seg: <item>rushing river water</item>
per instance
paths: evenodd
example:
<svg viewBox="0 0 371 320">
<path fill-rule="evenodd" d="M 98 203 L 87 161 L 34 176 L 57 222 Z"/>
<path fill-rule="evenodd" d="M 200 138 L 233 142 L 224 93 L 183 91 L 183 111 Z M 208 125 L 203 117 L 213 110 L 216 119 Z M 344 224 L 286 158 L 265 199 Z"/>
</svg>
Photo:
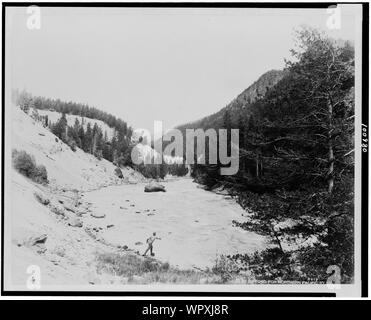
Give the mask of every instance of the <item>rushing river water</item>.
<svg viewBox="0 0 371 320">
<path fill-rule="evenodd" d="M 146 240 L 154 231 L 162 239 L 154 242 L 154 251 L 157 258 L 180 268 L 190 268 L 196 266 L 201 268 L 212 267 L 217 256 L 221 254 L 249 253 L 266 248 L 265 238 L 252 232 L 245 231 L 232 225 L 233 220 L 244 221 L 244 211 L 233 199 L 201 189 L 189 177 L 176 180 L 165 182 L 167 192 L 145 193 L 143 184 L 112 186 L 84 194 L 84 200 L 91 203 L 91 212 L 104 213 L 106 217 L 98 219 L 91 217 L 86 218 L 95 226 L 101 226 L 102 237 L 108 242 L 114 245 L 125 245 L 142 253 L 146 248 Z"/>
</svg>

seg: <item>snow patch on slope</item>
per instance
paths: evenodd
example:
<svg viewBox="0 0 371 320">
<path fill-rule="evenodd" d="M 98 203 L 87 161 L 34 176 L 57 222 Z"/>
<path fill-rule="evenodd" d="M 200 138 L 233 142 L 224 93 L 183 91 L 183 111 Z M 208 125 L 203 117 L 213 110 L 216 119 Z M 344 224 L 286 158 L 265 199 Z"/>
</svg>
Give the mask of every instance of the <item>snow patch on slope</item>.
<svg viewBox="0 0 371 320">
<path fill-rule="evenodd" d="M 73 126 L 77 118 L 81 125 L 83 118 L 84 120 L 84 127 L 85 131 L 89 122 L 92 128 L 95 124 L 97 124 L 99 128 L 100 127 L 104 135 L 105 131 L 107 133 L 107 137 L 109 141 L 111 141 L 114 135 L 115 131 L 115 129 L 110 127 L 104 122 L 103 121 L 86 117 L 77 116 L 77 115 L 66 114 L 66 117 L 68 126 Z M 55 123 L 61 118 L 62 114 L 58 112 L 54 111 L 46 110 L 37 110 L 38 114 L 42 116 L 48 116 L 48 120 L 49 120 L 53 123 Z"/>
</svg>

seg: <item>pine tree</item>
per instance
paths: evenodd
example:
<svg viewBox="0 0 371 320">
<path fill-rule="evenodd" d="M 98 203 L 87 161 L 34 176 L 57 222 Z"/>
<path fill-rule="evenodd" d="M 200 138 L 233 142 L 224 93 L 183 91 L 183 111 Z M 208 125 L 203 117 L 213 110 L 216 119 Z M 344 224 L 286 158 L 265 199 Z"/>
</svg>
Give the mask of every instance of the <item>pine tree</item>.
<svg viewBox="0 0 371 320">
<path fill-rule="evenodd" d="M 80 142 L 79 147 L 82 148 L 84 151 L 85 143 L 86 143 L 85 140 L 85 133 L 83 125 L 81 125 L 83 124 L 79 125 L 78 132 L 79 144 Z"/>
<path fill-rule="evenodd" d="M 223 128 L 228 129 L 228 130 L 231 129 L 232 123 L 231 125 L 231 120 L 230 111 L 228 110 L 226 110 L 223 116 Z"/>
<path fill-rule="evenodd" d="M 63 113 L 61 117 L 51 128 L 52 133 L 56 135 L 58 137 L 63 141 L 66 141 L 67 139 L 67 123 L 66 114 Z"/>
<path fill-rule="evenodd" d="M 341 44 L 314 30 L 303 29 L 298 35 L 300 47 L 298 51 L 293 50 L 294 62 L 288 62 L 288 74 L 258 102 L 254 103 L 254 121 L 249 122 L 248 146 L 257 158 L 257 163 L 263 159 L 268 172 L 261 176 L 258 169 L 258 178 L 255 185 L 246 184 L 247 191 L 240 194 L 239 202 L 254 212 L 254 222 L 236 223 L 247 230 L 258 232 L 268 235 L 276 246 L 275 251 L 266 250 L 265 255 L 271 261 L 261 260 L 262 264 L 274 264 L 277 257 L 286 264 L 288 278 L 294 276 L 290 263 L 301 264 L 301 273 L 321 278 L 325 276 L 327 265 L 338 265 L 341 269 L 344 282 L 352 278 L 354 262 L 353 258 L 354 242 L 353 234 L 354 218 L 353 196 L 354 176 L 353 138 L 354 130 L 354 49 L 348 44 Z M 303 238 L 315 236 L 319 241 L 312 246 L 288 252 L 283 249 L 282 242 L 298 238 L 300 234 Z M 277 223 L 291 219 L 295 223 L 280 230 L 275 229 Z M 272 253 L 276 254 L 276 258 L 272 258 Z M 273 265 L 271 271 L 278 267 Z"/>
<path fill-rule="evenodd" d="M 93 149 L 93 134 L 90 122 L 88 122 L 87 125 L 84 141 L 84 151 L 90 153 L 92 153 Z"/>
</svg>

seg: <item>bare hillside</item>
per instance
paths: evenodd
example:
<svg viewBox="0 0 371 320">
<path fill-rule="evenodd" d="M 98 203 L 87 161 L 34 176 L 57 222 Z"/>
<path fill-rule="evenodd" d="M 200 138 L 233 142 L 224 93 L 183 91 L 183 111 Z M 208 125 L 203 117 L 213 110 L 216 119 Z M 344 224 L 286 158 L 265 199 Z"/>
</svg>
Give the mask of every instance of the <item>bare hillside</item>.
<svg viewBox="0 0 371 320">
<path fill-rule="evenodd" d="M 94 190 L 107 186 L 138 182 L 144 180 L 141 174 L 129 168 L 122 168 L 124 178 L 120 179 L 114 174 L 115 166 L 104 159 L 100 160 L 78 149 L 74 152 L 47 129 L 18 108 L 13 106 L 11 126 L 12 133 L 12 149 L 23 150 L 35 158 L 36 164 L 46 166 L 49 183 L 44 185 L 35 182 L 22 175 L 12 168 L 11 175 L 11 195 L 10 200 L 11 216 L 7 214 L 6 219 L 11 219 L 11 229 L 7 236 L 11 244 L 9 264 L 5 268 L 10 268 L 12 288 L 24 290 L 30 275 L 26 272 L 30 266 L 37 266 L 41 271 L 41 281 L 42 289 L 49 290 L 53 288 L 49 285 L 56 285 L 69 283 L 76 285 L 97 283 L 96 269 L 94 265 L 97 252 L 110 252 L 111 247 L 96 241 L 87 231 L 90 227 L 84 223 L 84 215 L 90 214 L 81 197 L 83 191 Z"/>
</svg>

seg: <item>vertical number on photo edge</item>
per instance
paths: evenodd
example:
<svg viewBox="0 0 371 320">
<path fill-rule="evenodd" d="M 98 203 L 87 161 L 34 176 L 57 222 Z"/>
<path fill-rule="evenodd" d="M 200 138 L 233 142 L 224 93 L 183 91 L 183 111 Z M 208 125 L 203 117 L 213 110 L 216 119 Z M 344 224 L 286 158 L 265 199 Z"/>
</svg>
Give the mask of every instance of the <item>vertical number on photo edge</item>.
<svg viewBox="0 0 371 320">
<path fill-rule="evenodd" d="M 367 151 L 368 153 L 368 134 L 367 129 L 368 129 L 367 125 L 363 124 L 362 125 L 362 135 L 361 140 L 362 138 L 361 144 L 362 152 L 366 153 Z"/>
</svg>

